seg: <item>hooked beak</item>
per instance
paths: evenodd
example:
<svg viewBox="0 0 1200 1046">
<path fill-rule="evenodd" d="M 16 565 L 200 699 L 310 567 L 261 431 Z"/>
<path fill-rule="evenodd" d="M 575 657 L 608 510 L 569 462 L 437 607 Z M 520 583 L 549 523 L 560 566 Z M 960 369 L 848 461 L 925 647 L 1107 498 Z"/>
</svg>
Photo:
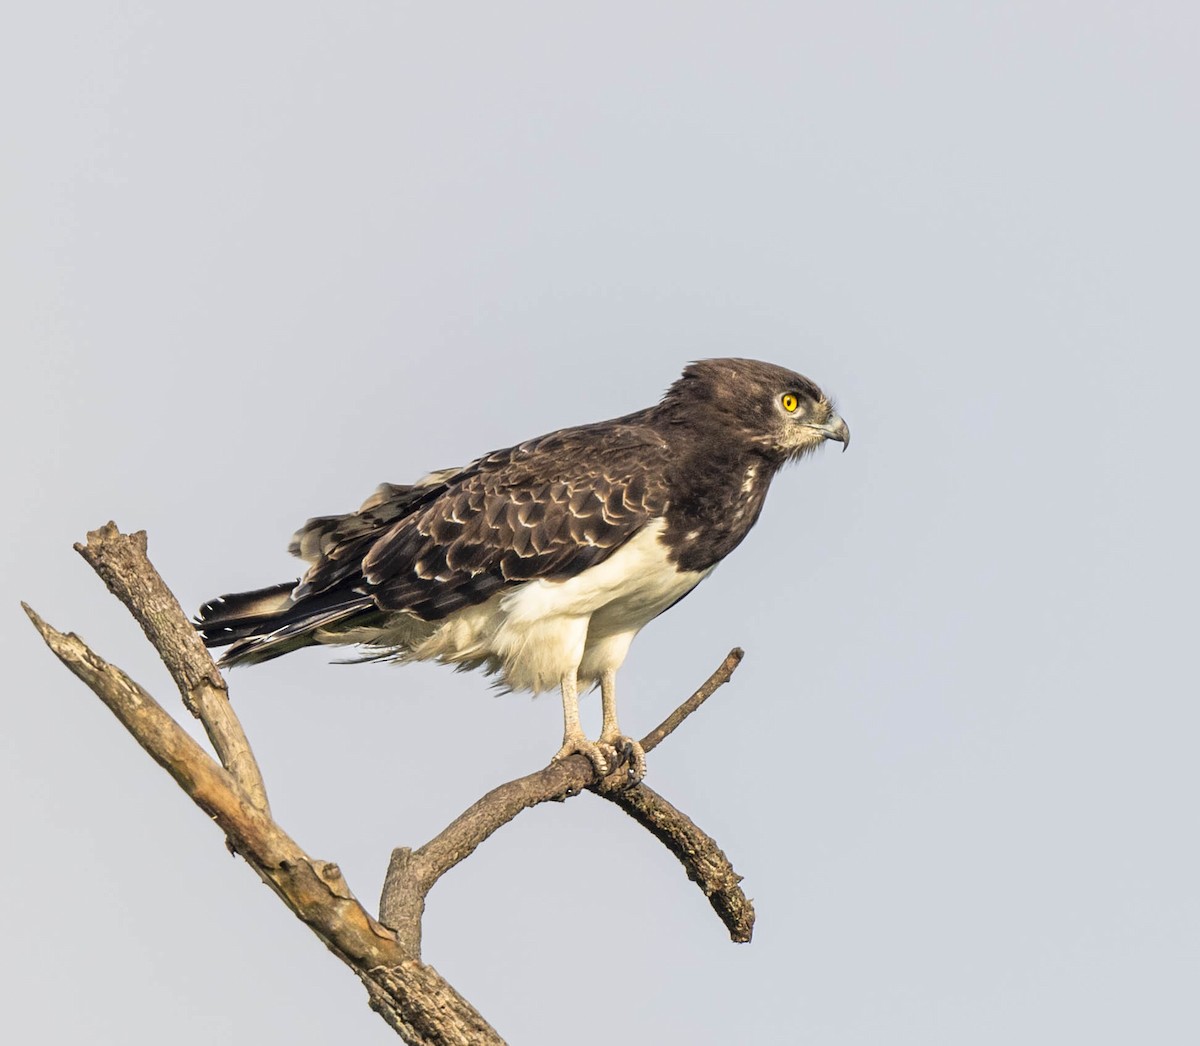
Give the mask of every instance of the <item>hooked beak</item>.
<svg viewBox="0 0 1200 1046">
<path fill-rule="evenodd" d="M 849 447 L 850 435 L 848 427 L 844 420 L 837 414 L 832 414 L 825 424 L 808 426 L 823 434 L 824 438 L 838 441 L 843 444 L 843 452 Z"/>
</svg>

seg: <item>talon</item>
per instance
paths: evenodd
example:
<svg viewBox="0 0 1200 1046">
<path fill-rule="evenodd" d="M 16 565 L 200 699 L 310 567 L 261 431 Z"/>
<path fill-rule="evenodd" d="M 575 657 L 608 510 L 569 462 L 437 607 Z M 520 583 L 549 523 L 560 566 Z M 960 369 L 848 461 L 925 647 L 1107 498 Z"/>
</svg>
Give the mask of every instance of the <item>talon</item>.
<svg viewBox="0 0 1200 1046">
<path fill-rule="evenodd" d="M 609 763 L 606 759 L 599 745 L 588 740 L 584 737 L 565 738 L 561 749 L 552 757 L 551 762 L 561 762 L 575 754 L 581 754 L 587 757 L 592 764 L 597 774 L 602 777 L 607 775 L 609 771 Z"/>
<path fill-rule="evenodd" d="M 630 787 L 638 783 L 644 778 L 646 771 L 646 760 L 644 750 L 638 741 L 623 735 L 615 735 L 609 738 L 601 737 L 600 743 L 611 747 L 617 755 L 614 761 L 614 780 L 605 784 L 605 790 L 616 790 Z"/>
<path fill-rule="evenodd" d="M 637 784 L 644 778 L 647 768 L 645 752 L 640 742 L 628 738 L 629 744 L 629 756 L 631 784 Z"/>
</svg>

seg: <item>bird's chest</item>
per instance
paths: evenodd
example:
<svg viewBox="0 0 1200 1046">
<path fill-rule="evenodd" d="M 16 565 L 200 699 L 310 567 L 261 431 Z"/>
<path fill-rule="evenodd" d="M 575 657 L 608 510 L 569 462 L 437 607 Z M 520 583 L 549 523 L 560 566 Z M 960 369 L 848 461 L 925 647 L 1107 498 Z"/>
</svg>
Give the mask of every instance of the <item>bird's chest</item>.
<svg viewBox="0 0 1200 1046">
<path fill-rule="evenodd" d="M 718 460 L 694 464 L 687 484 L 680 484 L 671 500 L 667 515 L 666 540 L 674 562 L 683 570 L 710 570 L 742 541 L 760 515 L 774 470 L 767 463 L 752 458 L 731 463 Z"/>
<path fill-rule="evenodd" d="M 546 690 L 557 684 L 564 674 L 579 669 L 583 680 L 595 680 L 604 670 L 615 670 L 622 662 L 632 637 L 644 625 L 691 590 L 708 572 L 684 572 L 670 560 L 660 538 L 664 526 L 660 519 L 647 526 L 605 560 L 568 579 L 530 581 L 515 587 L 491 604 L 485 619 L 472 637 L 467 654 L 488 656 L 503 667 L 506 685 L 514 689 Z"/>
<path fill-rule="evenodd" d="M 501 602 L 502 609 L 511 621 L 542 619 L 564 616 L 590 618 L 595 629 L 617 631 L 636 630 L 688 593 L 709 571 L 683 569 L 671 559 L 669 548 L 664 541 L 665 523 L 660 520 L 648 525 L 607 559 L 567 580 L 535 581 L 516 589 Z"/>
</svg>

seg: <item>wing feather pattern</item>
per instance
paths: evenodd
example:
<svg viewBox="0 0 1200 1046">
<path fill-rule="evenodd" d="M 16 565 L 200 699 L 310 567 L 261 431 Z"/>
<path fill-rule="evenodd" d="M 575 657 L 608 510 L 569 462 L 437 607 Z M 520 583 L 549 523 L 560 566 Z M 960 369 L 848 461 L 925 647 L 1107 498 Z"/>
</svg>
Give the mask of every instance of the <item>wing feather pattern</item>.
<svg viewBox="0 0 1200 1046">
<path fill-rule="evenodd" d="M 604 560 L 650 520 L 665 511 L 666 493 L 661 477 L 667 458 L 667 444 L 656 434 L 638 426 L 605 424 L 561 431 L 482 458 L 446 485 L 444 491 L 392 523 L 361 558 L 361 572 L 377 605 L 384 610 L 413 612 L 424 620 L 438 620 L 460 608 L 481 602 L 501 587 L 536 579 L 562 580 Z"/>
<path fill-rule="evenodd" d="M 412 485 L 383 484 L 355 513 L 310 519 L 295 535 L 288 549 L 310 566 L 296 587 L 276 586 L 256 594 L 252 604 L 232 595 L 205 605 L 198 621 L 208 645 L 232 644 L 224 663 L 261 661 L 315 641 L 314 630 L 351 630 L 395 612 L 406 612 L 428 622 L 440 621 L 456 611 L 483 602 L 500 589 L 536 579 L 564 580 L 604 560 L 667 507 L 665 472 L 670 463 L 667 443 L 658 433 L 631 418 L 562 430 L 489 455 L 459 470 L 444 470 Z"/>
</svg>

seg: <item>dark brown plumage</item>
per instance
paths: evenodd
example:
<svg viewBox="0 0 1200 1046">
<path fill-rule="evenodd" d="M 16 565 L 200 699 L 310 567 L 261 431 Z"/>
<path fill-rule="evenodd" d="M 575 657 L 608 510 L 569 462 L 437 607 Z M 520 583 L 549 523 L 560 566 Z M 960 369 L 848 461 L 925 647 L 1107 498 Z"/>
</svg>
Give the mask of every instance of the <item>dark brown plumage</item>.
<svg viewBox="0 0 1200 1046">
<path fill-rule="evenodd" d="M 718 359 L 691 364 L 658 405 L 622 418 L 558 431 L 482 457 L 464 468 L 443 470 L 412 485 L 383 484 L 354 514 L 313 518 L 294 536 L 290 550 L 310 565 L 300 582 L 220 598 L 202 606 L 197 624 L 209 646 L 229 645 L 224 664 L 254 663 L 315 642 L 365 644 L 368 655 L 406 660 L 430 657 L 501 673 L 509 685 L 540 689 L 551 680 L 570 687 L 614 674 L 634 633 L 651 618 L 681 598 L 740 542 L 757 519 L 771 480 L 784 461 L 801 456 L 829 438 L 848 443 L 848 430 L 816 385 L 794 372 L 754 360 Z"/>
</svg>

